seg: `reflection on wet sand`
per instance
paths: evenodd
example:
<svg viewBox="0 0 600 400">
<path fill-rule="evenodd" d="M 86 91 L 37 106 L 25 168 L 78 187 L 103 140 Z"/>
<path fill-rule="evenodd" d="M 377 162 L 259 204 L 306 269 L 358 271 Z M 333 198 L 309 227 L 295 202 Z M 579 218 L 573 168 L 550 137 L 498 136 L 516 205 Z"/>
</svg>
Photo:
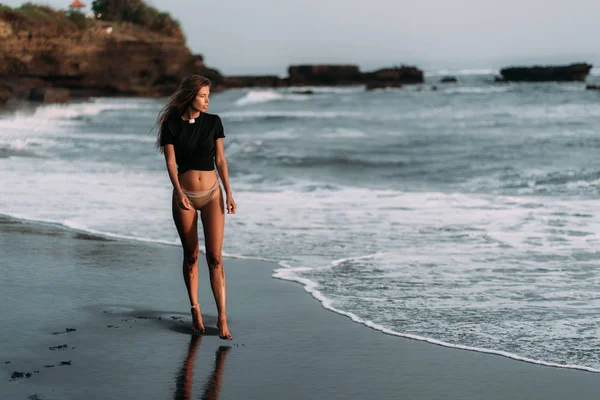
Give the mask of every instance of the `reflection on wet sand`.
<svg viewBox="0 0 600 400">
<path fill-rule="evenodd" d="M 191 399 L 193 379 L 194 372 L 193 371 L 196 354 L 203 336 L 192 335 L 189 344 L 187 355 L 179 372 L 176 378 L 176 389 L 174 397 L 175 400 L 187 400 Z M 203 393 L 200 399 L 211 400 L 218 400 L 226 355 L 231 348 L 228 346 L 220 346 L 215 355 L 215 366 L 209 378 L 203 388 Z"/>
</svg>

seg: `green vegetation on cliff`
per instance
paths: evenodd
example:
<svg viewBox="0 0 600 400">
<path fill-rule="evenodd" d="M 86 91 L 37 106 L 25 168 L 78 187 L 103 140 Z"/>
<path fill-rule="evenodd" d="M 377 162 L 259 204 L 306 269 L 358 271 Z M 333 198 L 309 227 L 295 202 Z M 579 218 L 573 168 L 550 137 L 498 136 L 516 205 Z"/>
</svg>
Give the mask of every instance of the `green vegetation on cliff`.
<svg viewBox="0 0 600 400">
<path fill-rule="evenodd" d="M 169 13 L 160 11 L 155 8 L 148 5 L 142 0 L 96 0 L 92 2 L 92 8 L 95 14 L 104 20 L 111 21 L 124 21 L 133 23 L 144 27 L 154 31 L 166 34 L 175 34 L 180 33 L 180 24 Z"/>
<path fill-rule="evenodd" d="M 146 4 L 141 0 L 97 0 L 92 2 L 92 8 L 100 21 L 109 21 L 113 23 L 130 23 L 150 30 L 157 33 L 172 36 L 183 36 L 179 22 L 166 12 L 162 12 Z M 35 4 L 28 2 L 18 7 L 12 8 L 0 3 L 0 19 L 9 23 L 15 31 L 48 28 L 59 34 L 76 29 L 84 29 L 95 23 L 94 19 L 87 18 L 82 12 L 75 10 L 63 11 L 54 9 L 48 6 Z"/>
<path fill-rule="evenodd" d="M 55 10 L 48 6 L 32 4 L 28 2 L 19 7 L 13 8 L 0 3 L 0 19 L 9 23 L 15 31 L 45 28 L 49 28 L 54 31 L 65 32 L 78 28 L 85 28 L 81 21 L 85 21 L 85 16 L 81 13 L 76 11 L 70 12 Z"/>
</svg>

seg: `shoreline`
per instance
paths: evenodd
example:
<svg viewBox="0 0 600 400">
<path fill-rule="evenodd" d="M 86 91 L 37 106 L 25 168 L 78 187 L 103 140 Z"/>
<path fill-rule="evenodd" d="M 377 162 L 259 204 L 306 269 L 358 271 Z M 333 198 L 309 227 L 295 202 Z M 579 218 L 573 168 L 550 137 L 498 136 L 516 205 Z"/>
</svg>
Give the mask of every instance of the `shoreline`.
<svg viewBox="0 0 600 400">
<path fill-rule="evenodd" d="M 581 371 L 596 374 L 600 373 L 600 369 L 574 364 L 561 364 L 548 361 L 528 358 L 517 354 L 504 351 L 463 345 L 446 342 L 433 338 L 395 331 L 373 322 L 369 320 L 365 320 L 353 313 L 338 309 L 330 305 L 330 299 L 321 296 L 319 291 L 315 289 L 314 282 L 306 279 L 291 277 L 281 277 L 287 268 L 277 268 L 272 276 L 274 278 L 296 283 L 302 285 L 303 289 L 322 305 L 323 308 L 341 316 L 347 317 L 355 323 L 371 329 L 379 333 L 395 337 L 407 339 L 425 343 L 446 348 L 467 351 L 477 353 L 503 357 L 512 360 L 540 366 L 563 369 Z"/>
<path fill-rule="evenodd" d="M 393 398 L 452 399 L 481 398 L 560 399 L 574 395 L 579 399 L 596 398 L 600 383 L 594 373 L 542 366 L 476 352 L 459 350 L 375 332 L 327 310 L 304 292 L 304 288 L 270 276 L 276 265 L 272 263 L 226 258 L 225 269 L 228 280 L 228 312 L 234 340 L 229 344 L 216 337 L 214 306 L 205 268 L 200 268 L 200 299 L 208 331 L 201 339 L 191 339 L 185 294 L 179 272 L 180 250 L 176 246 L 100 238 L 60 227 L 0 218 L 0 242 L 6 262 L 0 293 L 3 324 L 0 393 L 9 398 L 24 398 L 35 395 L 42 399 L 67 399 L 93 393 L 99 398 L 119 397 L 130 398 L 188 398 L 191 393 L 203 390 L 206 397 L 219 395 L 223 399 L 250 398 Z M 10 379 L 12 372 L 32 373 L 30 377 Z"/>
</svg>

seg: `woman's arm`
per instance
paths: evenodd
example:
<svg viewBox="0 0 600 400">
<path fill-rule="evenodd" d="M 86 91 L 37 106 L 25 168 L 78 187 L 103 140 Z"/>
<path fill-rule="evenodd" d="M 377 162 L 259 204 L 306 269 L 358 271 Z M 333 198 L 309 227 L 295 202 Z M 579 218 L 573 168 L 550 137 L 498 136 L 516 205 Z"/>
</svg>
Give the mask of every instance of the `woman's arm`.
<svg viewBox="0 0 600 400">
<path fill-rule="evenodd" d="M 229 182 L 227 161 L 225 157 L 224 150 L 223 140 L 224 139 L 220 138 L 215 141 L 215 163 L 226 193 L 226 197 L 227 209 L 228 213 L 233 214 L 236 212 L 237 205 L 233 199 Z"/>
<path fill-rule="evenodd" d="M 164 151 L 165 159 L 170 180 L 171 180 L 179 207 L 187 210 L 192 208 L 190 203 L 186 196 L 184 195 L 179 183 L 177 171 L 177 167 L 175 153 L 173 144 L 166 144 L 164 147 Z"/>
</svg>

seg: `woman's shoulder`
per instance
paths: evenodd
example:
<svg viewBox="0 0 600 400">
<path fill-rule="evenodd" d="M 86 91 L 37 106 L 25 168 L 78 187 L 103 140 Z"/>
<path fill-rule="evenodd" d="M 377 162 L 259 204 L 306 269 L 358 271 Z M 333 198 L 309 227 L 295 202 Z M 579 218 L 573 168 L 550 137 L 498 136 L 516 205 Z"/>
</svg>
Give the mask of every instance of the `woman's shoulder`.
<svg viewBox="0 0 600 400">
<path fill-rule="evenodd" d="M 218 114 L 203 113 L 202 120 L 202 124 L 204 128 L 204 129 L 213 130 L 222 130 L 223 128 L 222 121 Z"/>
<path fill-rule="evenodd" d="M 208 121 L 212 121 L 219 122 L 221 121 L 221 119 L 218 114 L 204 113 L 204 117 L 207 118 Z"/>
</svg>

